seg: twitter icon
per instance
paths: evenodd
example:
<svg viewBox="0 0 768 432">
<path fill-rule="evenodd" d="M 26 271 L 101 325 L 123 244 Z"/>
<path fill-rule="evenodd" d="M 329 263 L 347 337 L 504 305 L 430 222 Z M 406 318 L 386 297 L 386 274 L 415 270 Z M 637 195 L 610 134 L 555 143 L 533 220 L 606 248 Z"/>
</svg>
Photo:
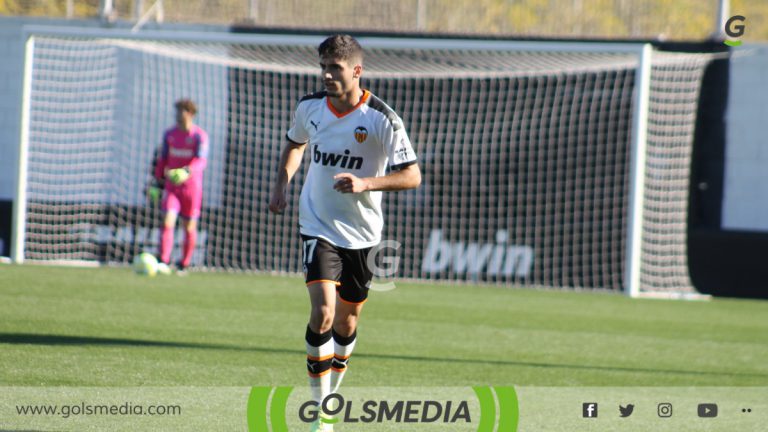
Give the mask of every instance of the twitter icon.
<svg viewBox="0 0 768 432">
<path fill-rule="evenodd" d="M 619 408 L 621 417 L 628 417 L 632 414 L 634 409 L 634 405 L 633 404 L 629 404 L 625 407 L 620 405 Z"/>
</svg>

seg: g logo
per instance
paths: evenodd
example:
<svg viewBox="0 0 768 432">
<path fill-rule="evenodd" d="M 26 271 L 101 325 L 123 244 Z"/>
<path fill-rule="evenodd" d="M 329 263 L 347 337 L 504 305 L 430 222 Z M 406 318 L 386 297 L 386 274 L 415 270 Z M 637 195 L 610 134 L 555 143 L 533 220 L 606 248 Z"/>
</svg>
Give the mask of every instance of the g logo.
<svg viewBox="0 0 768 432">
<path fill-rule="evenodd" d="M 374 276 L 382 278 L 388 278 L 392 277 L 397 273 L 400 261 L 400 256 L 385 256 L 378 260 L 379 253 L 384 249 L 391 249 L 396 253 L 402 245 L 398 242 L 393 240 L 385 240 L 378 245 L 373 247 L 369 252 L 366 259 L 366 263 L 368 268 Z M 368 288 L 374 291 L 390 291 L 396 288 L 394 282 L 390 281 L 385 283 L 380 283 L 372 282 Z"/>
<path fill-rule="evenodd" d="M 745 25 L 741 24 L 746 20 L 745 16 L 737 15 L 733 16 L 727 20 L 724 30 L 727 35 L 732 38 L 738 38 L 744 35 L 745 31 Z M 736 41 L 726 40 L 724 43 L 729 46 L 737 46 L 741 45 L 741 41 L 735 40 Z"/>
</svg>

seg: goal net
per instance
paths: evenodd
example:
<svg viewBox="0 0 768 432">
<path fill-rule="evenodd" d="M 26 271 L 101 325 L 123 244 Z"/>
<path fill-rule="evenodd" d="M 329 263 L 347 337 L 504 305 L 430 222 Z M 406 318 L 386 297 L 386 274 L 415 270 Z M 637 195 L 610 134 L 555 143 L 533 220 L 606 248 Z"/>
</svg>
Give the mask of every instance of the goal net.
<svg viewBox="0 0 768 432">
<path fill-rule="evenodd" d="M 649 92 L 640 93 L 640 48 L 583 43 L 444 41 L 362 38 L 367 51 L 363 84 L 400 113 L 419 157 L 424 181 L 418 190 L 384 194 L 385 238 L 400 242 L 398 278 L 480 281 L 509 285 L 624 290 L 630 261 L 639 263 L 639 292 L 696 293 L 688 276 L 686 234 L 690 158 L 702 71 L 710 59 L 706 54 L 653 52 Z M 281 217 L 268 213 L 267 204 L 297 99 L 320 88 L 315 47 L 323 38 L 290 36 L 262 41 L 245 35 L 193 41 L 105 36 L 98 37 L 34 36 L 29 44 L 26 138 L 21 141 L 26 164 L 21 181 L 25 207 L 17 221 L 16 259 L 126 263 L 141 251 L 156 252 L 161 215 L 144 194 L 163 131 L 174 123 L 173 102 L 182 97 L 194 98 L 200 111 L 196 122 L 209 133 L 211 142 L 198 244 L 192 264 L 203 268 L 297 273 L 301 272 L 297 204 L 307 160 L 293 181 L 288 209 Z M 637 128 L 644 130 L 642 166 L 631 166 Z M 641 209 L 633 207 L 632 173 L 642 180 Z M 646 100 L 647 127 L 638 123 L 638 100 Z M 629 227 L 640 223 L 641 237 L 632 241 Z M 639 255 L 627 245 L 639 240 Z"/>
</svg>

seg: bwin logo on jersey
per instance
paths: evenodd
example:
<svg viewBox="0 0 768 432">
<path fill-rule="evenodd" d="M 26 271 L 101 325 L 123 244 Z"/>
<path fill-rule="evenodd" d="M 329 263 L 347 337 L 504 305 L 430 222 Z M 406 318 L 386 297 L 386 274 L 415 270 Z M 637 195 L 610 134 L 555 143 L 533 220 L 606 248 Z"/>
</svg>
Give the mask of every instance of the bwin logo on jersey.
<svg viewBox="0 0 768 432">
<path fill-rule="evenodd" d="M 350 150 L 345 150 L 343 155 L 327 152 L 323 152 L 319 150 L 318 145 L 315 145 L 313 149 L 313 156 L 314 162 L 326 166 L 330 166 L 348 169 L 361 169 L 363 162 L 363 157 L 358 157 L 350 156 Z"/>
<path fill-rule="evenodd" d="M 359 126 L 355 129 L 354 134 L 355 138 L 357 142 L 361 144 L 366 140 L 368 135 L 368 131 L 365 127 L 361 126 Z"/>
<path fill-rule="evenodd" d="M 183 158 L 192 157 L 194 156 L 194 151 L 191 149 L 179 148 L 173 147 L 169 147 L 169 154 L 174 157 L 179 157 Z"/>
</svg>

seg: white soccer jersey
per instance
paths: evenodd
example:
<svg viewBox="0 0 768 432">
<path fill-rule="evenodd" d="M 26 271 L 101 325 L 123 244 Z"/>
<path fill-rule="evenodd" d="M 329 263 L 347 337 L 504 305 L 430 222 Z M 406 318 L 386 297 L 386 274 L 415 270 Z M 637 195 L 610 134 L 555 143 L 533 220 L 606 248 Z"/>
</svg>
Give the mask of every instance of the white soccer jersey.
<svg viewBox="0 0 768 432">
<path fill-rule="evenodd" d="M 384 176 L 388 164 L 391 170 L 397 170 L 416 162 L 416 156 L 401 120 L 393 110 L 366 89 L 360 101 L 350 112 L 339 113 L 331 106 L 325 91 L 306 96 L 300 100 L 297 106 L 293 125 L 286 135 L 289 140 L 298 144 L 308 143 L 311 162 L 300 197 L 300 232 L 305 235 L 322 238 L 337 246 L 350 249 L 360 249 L 374 246 L 380 242 L 383 225 L 383 214 L 381 209 L 382 191 L 343 194 L 333 189 L 335 175 L 346 172 L 361 178 Z"/>
</svg>

